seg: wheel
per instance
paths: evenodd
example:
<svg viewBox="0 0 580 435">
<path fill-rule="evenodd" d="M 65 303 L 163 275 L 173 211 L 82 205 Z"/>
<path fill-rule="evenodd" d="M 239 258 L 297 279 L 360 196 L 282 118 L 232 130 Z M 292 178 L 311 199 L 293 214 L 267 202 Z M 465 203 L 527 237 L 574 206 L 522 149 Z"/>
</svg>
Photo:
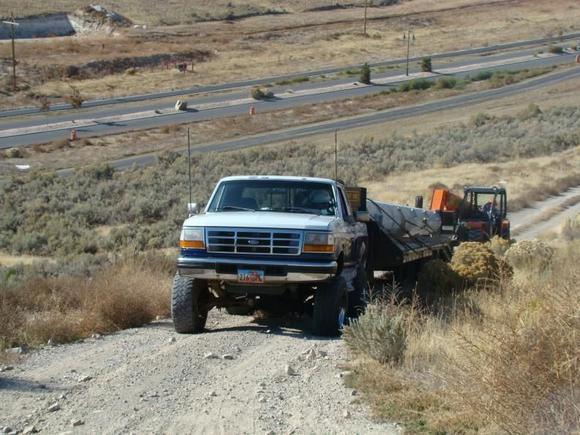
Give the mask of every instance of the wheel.
<svg viewBox="0 0 580 435">
<path fill-rule="evenodd" d="M 367 271 L 363 262 L 357 268 L 357 272 L 353 282 L 354 290 L 348 293 L 348 318 L 357 318 L 364 310 L 367 303 L 368 293 L 368 288 L 369 286 L 367 278 Z"/>
<path fill-rule="evenodd" d="M 179 333 L 199 333 L 204 330 L 207 318 L 208 310 L 208 302 L 209 294 L 206 282 L 187 277 L 176 275 L 173 280 L 171 302 L 171 312 L 175 330 Z"/>
<path fill-rule="evenodd" d="M 253 308 L 246 306 L 233 306 L 229 307 L 226 307 L 226 312 L 231 315 L 235 315 L 244 316 L 250 315 L 254 311 Z"/>
<path fill-rule="evenodd" d="M 340 276 L 334 278 L 330 281 L 319 286 L 315 293 L 313 316 L 313 330 L 314 334 L 324 336 L 338 336 L 343 327 L 347 318 L 348 302 L 348 293 L 345 280 Z"/>
</svg>

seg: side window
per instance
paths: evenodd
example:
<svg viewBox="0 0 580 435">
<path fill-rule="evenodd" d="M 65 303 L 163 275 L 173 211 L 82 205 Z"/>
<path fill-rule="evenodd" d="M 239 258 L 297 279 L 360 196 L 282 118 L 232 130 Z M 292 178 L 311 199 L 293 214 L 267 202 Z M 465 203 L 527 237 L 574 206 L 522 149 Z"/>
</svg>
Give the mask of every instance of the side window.
<svg viewBox="0 0 580 435">
<path fill-rule="evenodd" d="M 340 187 L 337 189 L 339 190 L 340 198 L 340 205 L 343 216 L 347 217 L 348 216 L 352 216 L 349 203 L 346 199 L 346 197 L 342 188 Z"/>
</svg>

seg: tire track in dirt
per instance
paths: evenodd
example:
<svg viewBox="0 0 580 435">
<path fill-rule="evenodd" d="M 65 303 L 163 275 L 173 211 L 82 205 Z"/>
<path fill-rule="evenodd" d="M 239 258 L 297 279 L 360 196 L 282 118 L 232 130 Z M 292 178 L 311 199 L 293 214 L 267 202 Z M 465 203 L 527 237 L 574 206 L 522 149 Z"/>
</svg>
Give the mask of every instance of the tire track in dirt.
<svg viewBox="0 0 580 435">
<path fill-rule="evenodd" d="M 195 335 L 177 335 L 170 320 L 159 321 L 142 328 L 127 330 L 101 338 L 62 346 L 46 347 L 29 355 L 15 369 L 0 374 L 0 425 L 19 430 L 32 425 L 43 433 L 61 433 L 72 429 L 74 433 L 189 433 L 212 434 L 309 433 L 346 434 L 360 433 L 393 434 L 401 432 L 396 425 L 373 423 L 368 416 L 368 411 L 338 375 L 347 358 L 342 340 L 313 337 L 304 332 L 309 326 L 297 321 L 266 325 L 253 323 L 250 317 L 230 316 L 215 310 L 210 313 L 207 333 Z M 60 409 L 50 413 L 48 407 L 58 402 Z M 71 427 L 71 420 L 81 420 L 83 425 Z"/>
<path fill-rule="evenodd" d="M 538 202 L 532 206 L 511 214 L 510 218 L 512 222 L 512 236 L 522 239 L 532 239 L 544 232 L 552 230 L 556 230 L 564 223 L 567 218 L 571 217 L 580 212 L 580 186 L 568 190 L 560 195 L 551 197 L 543 201 Z"/>
</svg>

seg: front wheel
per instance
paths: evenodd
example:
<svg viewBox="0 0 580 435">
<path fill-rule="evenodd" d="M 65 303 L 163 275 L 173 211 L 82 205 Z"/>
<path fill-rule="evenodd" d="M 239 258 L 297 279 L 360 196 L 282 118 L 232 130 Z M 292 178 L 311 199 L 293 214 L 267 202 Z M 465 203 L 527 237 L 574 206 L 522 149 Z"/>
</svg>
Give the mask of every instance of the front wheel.
<svg viewBox="0 0 580 435">
<path fill-rule="evenodd" d="M 350 292 L 348 296 L 348 318 L 356 318 L 363 313 L 366 306 L 369 295 L 369 285 L 367 275 L 367 270 L 363 261 L 362 263 L 358 265 L 356 275 L 353 281 L 353 291 Z"/>
<path fill-rule="evenodd" d="M 209 293 L 207 283 L 188 277 L 176 275 L 173 280 L 171 300 L 171 312 L 175 330 L 179 333 L 199 333 L 204 330 L 209 309 L 208 303 Z"/>
<path fill-rule="evenodd" d="M 348 302 L 348 292 L 345 280 L 339 276 L 326 283 L 320 285 L 316 291 L 315 296 L 313 314 L 313 330 L 314 334 L 322 336 L 337 336 L 343 328 L 347 318 Z"/>
</svg>

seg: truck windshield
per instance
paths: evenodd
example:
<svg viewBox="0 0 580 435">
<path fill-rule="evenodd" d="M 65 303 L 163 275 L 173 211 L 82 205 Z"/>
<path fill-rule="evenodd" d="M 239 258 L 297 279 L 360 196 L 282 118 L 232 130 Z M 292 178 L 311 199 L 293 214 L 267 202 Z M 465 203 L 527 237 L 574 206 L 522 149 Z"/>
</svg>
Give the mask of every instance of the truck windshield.
<svg viewBox="0 0 580 435">
<path fill-rule="evenodd" d="M 209 212 L 241 211 L 258 211 L 304 213 L 329 216 L 336 216 L 336 201 L 331 184 L 301 181 L 265 180 L 235 180 L 221 183 L 208 209 Z"/>
</svg>

